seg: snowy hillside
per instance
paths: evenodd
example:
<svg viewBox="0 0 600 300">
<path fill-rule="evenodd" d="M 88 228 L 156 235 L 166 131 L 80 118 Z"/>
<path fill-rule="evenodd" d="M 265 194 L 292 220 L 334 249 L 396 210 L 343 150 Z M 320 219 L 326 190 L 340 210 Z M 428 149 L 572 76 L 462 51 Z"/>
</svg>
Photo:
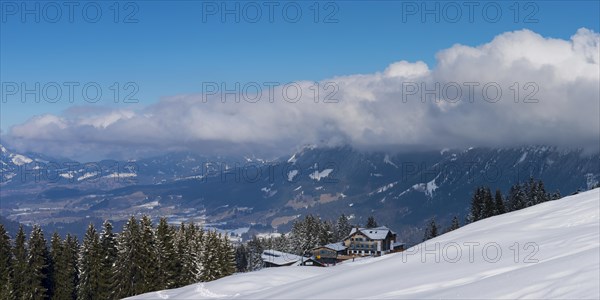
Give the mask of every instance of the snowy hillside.
<svg viewBox="0 0 600 300">
<path fill-rule="evenodd" d="M 366 298 L 389 299 L 452 298 L 456 299 L 473 298 L 528 298 L 547 299 L 551 298 L 596 299 L 600 298 L 600 226 L 599 217 L 600 188 L 590 191 L 474 223 L 399 253 L 376 258 L 344 263 L 335 267 L 326 268 L 308 267 L 288 267 L 265 269 L 257 272 L 235 275 L 211 282 L 196 284 L 177 289 L 150 293 L 135 297 L 135 299 L 193 299 L 216 298 L 265 299 L 351 299 Z"/>
</svg>

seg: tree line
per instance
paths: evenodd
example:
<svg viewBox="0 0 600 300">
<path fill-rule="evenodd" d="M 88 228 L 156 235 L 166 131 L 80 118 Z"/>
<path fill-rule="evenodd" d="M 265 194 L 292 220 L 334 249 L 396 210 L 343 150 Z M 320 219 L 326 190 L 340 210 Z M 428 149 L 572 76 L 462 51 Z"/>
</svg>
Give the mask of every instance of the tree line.
<svg viewBox="0 0 600 300">
<path fill-rule="evenodd" d="M 156 227 L 148 216 L 144 216 L 139 220 L 132 216 L 124 226 L 121 233 L 114 233 L 112 223 L 105 221 L 99 233 L 93 224 L 89 224 L 81 244 L 76 237 L 68 234 L 63 240 L 57 233 L 52 234 L 49 247 L 40 226 L 34 224 L 28 240 L 21 225 L 13 242 L 2 224 L 0 224 L 0 299 L 116 299 L 153 291 L 180 287 L 200 281 L 210 281 L 235 273 L 235 249 L 227 236 L 203 229 L 192 223 L 175 226 L 169 224 L 165 218 L 161 218 Z"/>
<path fill-rule="evenodd" d="M 543 181 L 532 178 L 523 183 L 514 184 L 510 189 L 506 198 L 498 188 L 493 199 L 489 187 L 480 187 L 476 189 L 471 200 L 471 206 L 468 218 L 468 222 L 474 222 L 497 215 L 522 209 L 552 200 L 561 198 L 560 192 L 548 193 L 545 188 Z"/>
<path fill-rule="evenodd" d="M 342 213 L 335 222 L 327 220 L 323 220 L 310 214 L 301 219 L 295 221 L 290 232 L 279 236 L 266 238 L 259 238 L 255 236 L 245 244 L 238 245 L 236 248 L 236 267 L 238 272 L 244 272 L 257 270 L 262 268 L 263 264 L 261 257 L 263 251 L 269 249 L 302 256 L 306 254 L 315 247 L 341 241 L 349 235 L 354 225 L 350 223 L 349 218 Z M 377 227 L 377 223 L 372 215 L 367 221 L 366 227 L 370 228 Z"/>
<path fill-rule="evenodd" d="M 529 181 L 514 184 L 510 189 L 507 196 L 503 195 L 500 189 L 496 189 L 493 197 L 490 187 L 486 186 L 480 186 L 476 188 L 471 199 L 470 211 L 465 222 L 471 223 L 494 216 L 518 210 L 549 201 L 562 198 L 560 192 L 548 193 L 542 180 L 536 180 L 530 176 Z M 438 236 L 439 227 L 436 223 L 433 217 L 426 226 L 424 237 L 424 241 Z M 445 232 L 454 230 L 460 227 L 459 221 L 457 216 L 455 216 L 450 227 Z"/>
</svg>

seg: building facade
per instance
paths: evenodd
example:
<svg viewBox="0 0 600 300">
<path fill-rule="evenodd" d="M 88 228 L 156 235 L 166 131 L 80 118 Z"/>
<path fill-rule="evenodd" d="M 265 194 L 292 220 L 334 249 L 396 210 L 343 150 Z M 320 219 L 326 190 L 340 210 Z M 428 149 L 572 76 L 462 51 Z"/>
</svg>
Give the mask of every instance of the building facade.
<svg viewBox="0 0 600 300">
<path fill-rule="evenodd" d="M 396 240 L 396 234 L 388 228 L 384 226 L 373 228 L 353 228 L 349 236 L 344 239 L 344 245 L 346 246 L 348 255 L 380 255 L 392 252 L 394 251 L 394 246 L 397 245 Z"/>
</svg>

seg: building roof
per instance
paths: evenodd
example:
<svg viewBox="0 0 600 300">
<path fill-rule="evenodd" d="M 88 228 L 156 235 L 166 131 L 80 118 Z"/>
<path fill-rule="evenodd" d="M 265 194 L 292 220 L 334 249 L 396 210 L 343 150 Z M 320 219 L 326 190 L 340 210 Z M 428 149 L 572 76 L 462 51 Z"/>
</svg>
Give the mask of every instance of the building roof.
<svg viewBox="0 0 600 300">
<path fill-rule="evenodd" d="M 294 263 L 300 260 L 302 256 L 299 256 L 292 254 L 269 249 L 263 251 L 261 257 L 264 262 L 266 262 L 277 265 L 286 265 Z"/>
<path fill-rule="evenodd" d="M 306 262 L 311 261 L 321 266 L 323 266 L 325 265 L 321 262 L 313 255 L 313 256 L 309 257 L 311 258 L 307 258 L 301 263 L 304 265 L 306 265 Z"/>
<path fill-rule="evenodd" d="M 399 246 L 403 246 L 406 244 L 403 242 L 394 242 L 393 245 L 394 249 L 395 248 Z"/>
<path fill-rule="evenodd" d="M 390 229 L 384 226 L 379 226 L 381 227 L 371 228 L 352 228 L 352 229 L 349 236 L 353 235 L 354 234 L 358 231 L 369 238 L 369 239 L 376 240 L 382 240 L 390 233 L 394 234 L 393 233 Z"/>
<path fill-rule="evenodd" d="M 331 249 L 335 251 L 342 251 L 348 248 L 342 243 L 344 242 L 339 242 L 335 243 L 331 243 L 323 246 L 320 246 L 313 249 L 315 249 L 324 247 L 327 248 Z"/>
</svg>

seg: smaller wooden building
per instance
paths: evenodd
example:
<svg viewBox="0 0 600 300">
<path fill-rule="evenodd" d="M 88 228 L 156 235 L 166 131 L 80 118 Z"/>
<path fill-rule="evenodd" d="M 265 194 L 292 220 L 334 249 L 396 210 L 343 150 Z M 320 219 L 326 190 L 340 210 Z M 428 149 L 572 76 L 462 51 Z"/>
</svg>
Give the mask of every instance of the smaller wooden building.
<svg viewBox="0 0 600 300">
<path fill-rule="evenodd" d="M 392 253 L 401 252 L 405 250 L 405 243 L 401 242 L 395 242 L 394 241 L 392 250 L 390 252 Z"/>
<path fill-rule="evenodd" d="M 303 261 L 299 264 L 302 266 L 309 266 L 324 267 L 327 265 L 325 264 L 315 257 L 313 256 L 309 257 L 311 258 L 303 258 Z"/>
<path fill-rule="evenodd" d="M 330 265 L 334 265 L 341 260 L 339 256 L 346 254 L 347 248 L 341 241 L 337 243 L 333 243 L 322 246 L 317 247 L 312 249 L 312 256 L 322 264 Z"/>
</svg>

